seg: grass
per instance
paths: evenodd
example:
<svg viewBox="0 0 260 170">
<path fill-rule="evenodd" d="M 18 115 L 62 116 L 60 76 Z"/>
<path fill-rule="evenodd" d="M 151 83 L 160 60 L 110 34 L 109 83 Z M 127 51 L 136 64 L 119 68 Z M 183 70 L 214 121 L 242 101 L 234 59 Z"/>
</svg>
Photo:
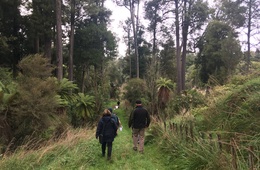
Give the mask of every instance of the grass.
<svg viewBox="0 0 260 170">
<path fill-rule="evenodd" d="M 95 129 L 84 129 L 68 130 L 64 138 L 59 139 L 59 141 L 51 141 L 44 146 L 36 150 L 25 150 L 22 148 L 18 150 L 13 154 L 9 156 L 5 156 L 0 159 L 0 169 L 9 170 L 27 170 L 31 169 L 44 170 L 76 170 L 80 169 L 95 170 L 99 169 L 114 170 L 119 169 L 130 170 L 134 169 L 143 170 L 168 170 L 167 160 L 156 144 L 149 143 L 145 145 L 145 153 L 141 154 L 132 150 L 132 145 L 131 130 L 127 127 L 128 115 L 123 109 L 118 109 L 116 112 L 120 119 L 123 126 L 123 131 L 119 131 L 118 135 L 113 143 L 112 160 L 107 162 L 107 159 L 101 156 L 101 146 L 95 138 Z M 28 149 L 28 146 L 23 147 Z"/>
<path fill-rule="evenodd" d="M 110 161 L 101 156 L 101 146 L 95 138 L 95 129 L 76 129 L 67 131 L 64 136 L 57 141 L 51 141 L 41 148 L 34 150 L 30 150 L 24 149 L 31 147 L 25 146 L 18 150 L 14 154 L 0 158 L 0 169 L 9 170 L 27 170 L 31 169 L 42 170 L 100 170 L 116 170 L 120 169 L 127 170 L 132 170 L 136 169 L 141 170 L 210 170 L 224 170 L 233 169 L 232 161 L 234 154 L 230 152 L 231 145 L 235 147 L 236 156 L 238 169 L 249 169 L 248 160 L 248 147 L 253 145 L 254 151 L 254 160 L 255 168 L 259 170 L 259 145 L 260 141 L 259 128 L 259 95 L 260 79 L 256 78 L 234 88 L 215 89 L 210 96 L 213 98 L 207 106 L 203 106 L 192 109 L 191 115 L 184 117 L 176 116 L 174 122 L 180 123 L 190 120 L 194 121 L 194 133 L 196 136 L 192 142 L 181 139 L 181 136 L 169 130 L 165 131 L 163 122 L 153 120 L 146 134 L 145 154 L 140 154 L 132 150 L 132 145 L 131 130 L 127 126 L 128 118 L 130 111 L 125 109 L 123 106 L 115 111 L 119 117 L 123 126 L 123 131 L 119 131 L 118 135 L 113 143 L 112 160 Z M 198 132 L 209 133 L 220 133 L 223 146 L 221 151 L 215 134 L 211 140 L 198 136 Z M 115 102 L 107 103 L 110 107 L 115 105 Z"/>
</svg>

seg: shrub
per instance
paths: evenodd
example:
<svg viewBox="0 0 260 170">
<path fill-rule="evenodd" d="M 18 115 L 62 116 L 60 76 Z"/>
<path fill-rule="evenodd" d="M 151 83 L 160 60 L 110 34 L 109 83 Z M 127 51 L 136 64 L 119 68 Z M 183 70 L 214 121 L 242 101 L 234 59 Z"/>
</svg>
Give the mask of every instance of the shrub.
<svg viewBox="0 0 260 170">
<path fill-rule="evenodd" d="M 21 60 L 18 65 L 21 71 L 16 80 L 17 86 L 17 94 L 14 99 L 11 103 L 8 111 L 9 119 L 8 121 L 12 128 L 14 136 L 18 141 L 22 142 L 26 136 L 29 136 L 38 138 L 44 136 L 52 136 L 45 133 L 54 133 L 55 129 L 61 124 L 65 125 L 57 115 L 56 112 L 59 105 L 57 98 L 57 92 L 58 86 L 54 77 L 51 77 L 54 68 L 47 59 L 39 55 L 30 55 Z"/>
<path fill-rule="evenodd" d="M 137 99 L 142 99 L 140 100 L 146 101 L 147 97 L 147 88 L 146 84 L 144 80 L 140 79 L 136 78 L 138 79 L 133 79 L 129 80 L 129 81 L 125 87 L 125 89 L 123 89 L 127 92 L 124 94 L 124 98 L 127 99 L 134 107 L 134 104 Z"/>
</svg>

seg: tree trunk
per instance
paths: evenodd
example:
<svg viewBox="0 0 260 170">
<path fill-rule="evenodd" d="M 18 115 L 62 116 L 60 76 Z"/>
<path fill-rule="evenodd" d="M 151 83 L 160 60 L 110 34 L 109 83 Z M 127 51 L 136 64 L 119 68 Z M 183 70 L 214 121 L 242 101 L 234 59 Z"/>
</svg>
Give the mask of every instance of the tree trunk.
<svg viewBox="0 0 260 170">
<path fill-rule="evenodd" d="M 181 90 L 182 90 L 181 85 L 182 80 L 180 79 L 182 78 L 181 73 L 181 64 L 180 47 L 180 35 L 179 30 L 180 32 L 179 23 L 179 15 L 178 4 L 178 0 L 174 0 L 175 4 L 175 18 L 176 34 L 176 50 L 177 66 L 177 93 L 180 94 Z"/>
<path fill-rule="evenodd" d="M 246 70 L 247 74 L 249 72 L 250 64 L 250 49 L 251 51 L 250 46 L 250 41 L 251 31 L 251 27 L 252 11 L 252 0 L 249 0 L 248 9 L 249 7 L 248 20 L 248 24 L 247 39 L 247 49 L 248 47 L 247 52 L 246 66 Z"/>
<path fill-rule="evenodd" d="M 184 19 L 182 29 L 183 44 L 182 49 L 183 47 L 182 54 L 181 60 L 182 58 L 181 65 L 182 63 L 181 70 L 181 91 L 185 90 L 185 83 L 186 67 L 186 62 L 187 46 L 188 33 L 190 21 L 190 14 L 192 3 L 190 0 L 188 8 L 187 10 L 187 0 L 185 0 L 184 3 Z"/>
<path fill-rule="evenodd" d="M 132 64 L 131 61 L 132 63 L 131 56 L 131 48 L 130 33 L 130 28 L 128 28 L 128 48 L 129 62 L 129 77 L 132 78 Z"/>
<path fill-rule="evenodd" d="M 73 62 L 74 46 L 74 40 L 75 24 L 75 0 L 71 0 L 71 24 L 70 39 L 70 44 L 69 59 L 69 80 L 72 81 L 73 81 Z"/>
<path fill-rule="evenodd" d="M 57 69 L 57 76 L 58 80 L 61 80 L 63 77 L 63 65 L 62 48 L 62 36 L 61 19 L 61 5 L 62 1 L 60 0 L 56 0 L 56 21 L 57 25 L 56 26 L 57 34 L 57 38 L 56 42 L 57 42 L 56 50 L 57 64 L 58 64 Z"/>
<path fill-rule="evenodd" d="M 135 23 L 135 14 L 134 5 L 134 1 L 132 1 L 130 0 L 130 12 L 132 24 L 134 37 L 135 54 L 136 60 L 136 77 L 139 78 L 139 56 L 138 51 L 137 36 L 137 27 Z M 139 1 L 138 2 L 139 4 Z"/>
<path fill-rule="evenodd" d="M 81 92 L 84 93 L 85 91 L 85 82 L 86 70 L 86 66 L 84 63 L 82 71 L 82 78 L 81 82 L 82 80 L 81 85 L 82 83 L 81 88 Z"/>
<path fill-rule="evenodd" d="M 44 43 L 44 57 L 45 57 L 50 60 L 51 63 L 51 40 L 50 36 L 45 34 Z"/>
<path fill-rule="evenodd" d="M 156 96 L 157 92 L 156 87 L 156 81 L 158 77 L 157 76 L 158 71 L 157 56 L 156 58 L 157 54 L 157 46 L 156 42 L 157 38 L 156 39 L 157 27 L 157 20 L 155 20 L 155 25 L 153 31 L 153 49 L 152 54 L 153 52 L 152 57 L 152 67 L 153 67 L 151 71 L 153 72 L 153 75 L 151 77 L 151 96 L 152 110 L 152 114 L 155 114 L 157 111 L 157 100 Z"/>
</svg>

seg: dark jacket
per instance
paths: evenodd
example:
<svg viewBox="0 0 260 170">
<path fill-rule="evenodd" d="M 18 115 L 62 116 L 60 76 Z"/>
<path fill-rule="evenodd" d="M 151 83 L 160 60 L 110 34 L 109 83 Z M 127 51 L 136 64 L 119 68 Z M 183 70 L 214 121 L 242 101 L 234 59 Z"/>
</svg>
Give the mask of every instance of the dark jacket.
<svg viewBox="0 0 260 170">
<path fill-rule="evenodd" d="M 131 113 L 128 124 L 129 128 L 132 127 L 136 129 L 145 128 L 145 127 L 149 127 L 150 121 L 150 116 L 147 110 L 145 109 L 141 106 L 137 106 L 133 112 Z"/>
<path fill-rule="evenodd" d="M 111 117 L 115 122 L 117 126 L 118 128 L 119 126 L 119 119 L 117 115 L 113 113 L 112 113 Z"/>
<path fill-rule="evenodd" d="M 115 122 L 111 117 L 106 115 L 107 116 L 103 116 L 100 120 L 97 127 L 96 132 L 96 137 L 97 139 L 99 135 L 103 132 L 103 142 L 113 142 L 116 135 L 117 127 L 116 123 Z M 104 132 L 103 130 L 104 127 Z"/>
</svg>

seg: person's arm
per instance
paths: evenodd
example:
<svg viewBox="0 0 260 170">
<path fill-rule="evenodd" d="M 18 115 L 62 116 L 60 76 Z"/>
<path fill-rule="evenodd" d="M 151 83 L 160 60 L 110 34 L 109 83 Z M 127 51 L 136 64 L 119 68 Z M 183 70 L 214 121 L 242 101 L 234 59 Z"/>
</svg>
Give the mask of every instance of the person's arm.
<svg viewBox="0 0 260 170">
<path fill-rule="evenodd" d="M 103 126 L 103 125 L 102 121 L 100 120 L 97 127 L 96 132 L 96 137 L 97 139 L 102 132 Z"/>
<path fill-rule="evenodd" d="M 133 123 L 133 119 L 134 111 L 132 111 L 130 115 L 128 123 L 128 126 L 130 129 Z"/>
<path fill-rule="evenodd" d="M 118 128 L 115 121 L 114 120 L 110 120 L 113 122 L 112 125 L 112 126 L 114 130 L 114 135 L 117 136 L 117 130 Z"/>
<path fill-rule="evenodd" d="M 149 127 L 150 123 L 150 116 L 147 110 L 147 127 Z"/>
</svg>

